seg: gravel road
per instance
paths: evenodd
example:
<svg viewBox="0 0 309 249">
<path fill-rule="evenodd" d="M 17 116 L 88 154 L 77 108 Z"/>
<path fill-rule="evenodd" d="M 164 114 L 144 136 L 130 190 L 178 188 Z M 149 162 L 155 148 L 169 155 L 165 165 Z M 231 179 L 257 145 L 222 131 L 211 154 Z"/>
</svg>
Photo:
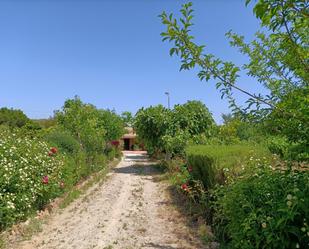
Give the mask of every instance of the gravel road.
<svg viewBox="0 0 309 249">
<path fill-rule="evenodd" d="M 144 248 L 167 249 L 196 249 L 203 248 L 187 226 L 185 220 L 172 204 L 167 189 L 167 184 L 156 180 L 156 176 L 160 173 L 144 155 L 126 153 L 123 159 L 112 171 L 102 184 L 97 184 L 87 191 L 84 195 L 64 209 L 54 213 L 47 223 L 43 227 L 43 231 L 32 237 L 30 241 L 25 241 L 17 246 L 21 249 L 88 249 L 92 248 L 99 249 L 135 249 Z"/>
</svg>

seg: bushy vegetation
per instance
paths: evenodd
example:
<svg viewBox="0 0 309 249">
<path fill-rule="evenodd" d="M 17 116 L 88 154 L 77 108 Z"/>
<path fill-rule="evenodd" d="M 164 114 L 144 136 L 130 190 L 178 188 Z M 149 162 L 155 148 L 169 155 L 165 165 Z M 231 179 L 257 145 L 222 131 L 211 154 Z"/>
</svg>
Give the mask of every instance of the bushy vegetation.
<svg viewBox="0 0 309 249">
<path fill-rule="evenodd" d="M 108 161 L 120 156 L 119 148 L 113 147 L 106 149 L 111 139 L 119 139 L 123 132 L 124 128 L 122 119 L 112 111 L 98 109 L 92 105 L 83 103 L 79 98 L 75 97 L 66 101 L 62 110 L 56 112 L 55 118 L 46 127 L 42 126 L 38 129 L 33 129 L 25 123 L 20 127 L 21 122 L 4 122 L 0 128 L 0 230 L 4 229 L 19 221 L 26 219 L 29 215 L 42 208 L 54 198 L 72 189 L 73 186 L 93 173 L 105 169 Z M 7 120 L 15 120 L 16 112 L 5 110 Z M 30 120 L 23 116 L 18 120 Z"/>
<path fill-rule="evenodd" d="M 271 153 L 267 149 L 260 145 L 248 144 L 242 143 L 244 144 L 222 145 L 213 145 L 193 146 L 187 147 L 186 154 L 187 162 L 192 168 L 192 174 L 194 178 L 201 181 L 206 189 L 212 187 L 218 183 L 223 184 L 227 181 L 226 177 L 235 177 L 246 167 L 245 163 L 256 158 L 263 158 L 264 162 L 265 160 L 272 161 Z"/>
<path fill-rule="evenodd" d="M 18 127 L 20 128 L 24 126 L 28 123 L 32 121 L 20 110 L 9 109 L 4 107 L 0 109 L 0 125 L 6 125 L 10 127 Z"/>
<path fill-rule="evenodd" d="M 197 136 L 203 136 L 207 139 L 212 132 L 215 124 L 211 114 L 206 106 L 201 101 L 189 101 L 182 105 L 176 105 L 172 110 L 164 108 L 162 105 L 151 107 L 145 109 L 143 108 L 138 111 L 135 117 L 134 125 L 140 139 L 145 143 L 146 147 L 150 153 L 155 152 L 160 152 L 164 151 L 173 155 L 178 154 L 183 154 L 186 145 Z"/>
<path fill-rule="evenodd" d="M 300 0 L 281 1 L 277 0 L 260 0 L 255 3 L 254 12 L 264 30 L 257 32 L 254 40 L 248 43 L 243 36 L 229 31 L 226 35 L 232 46 L 238 48 L 240 52 L 248 58 L 247 62 L 240 67 L 229 61 L 225 61 L 209 52 L 206 46 L 196 43 L 192 34 L 193 14 L 192 3 L 187 3 L 182 6 L 180 16 L 163 12 L 160 17 L 167 30 L 161 33 L 163 40 L 171 43 L 170 55 L 177 55 L 181 60 L 180 70 L 198 69 L 198 78 L 202 81 L 211 81 L 228 101 L 233 115 L 224 115 L 224 124 L 216 127 L 214 133 L 206 140 L 198 136 L 196 140 L 209 146 L 187 148 L 187 157 L 180 160 L 168 161 L 164 163 L 168 169 L 173 183 L 194 203 L 200 205 L 207 220 L 213 227 L 216 237 L 220 242 L 222 248 L 307 248 L 309 244 L 308 221 L 309 189 L 308 156 L 309 149 L 308 68 L 308 35 L 309 29 L 308 2 Z M 267 89 L 267 94 L 251 93 L 238 84 L 241 70 L 246 74 Z M 247 97 L 246 102 L 240 105 L 235 97 L 234 91 L 239 91 Z M 189 140 L 194 138 L 186 134 L 185 138 Z M 254 1 L 246 0 L 246 5 Z M 278 156 L 269 156 L 270 152 Z"/>
<path fill-rule="evenodd" d="M 210 204 L 213 205 L 214 214 L 213 223 L 216 234 L 226 248 L 281 248 L 285 249 L 296 248 L 307 248 L 309 241 L 309 228 L 308 224 L 309 210 L 309 171 L 289 171 L 275 170 L 269 164 L 263 163 L 258 166 L 254 163 L 254 168 L 247 169 L 248 172 L 244 172 L 241 178 L 224 187 L 224 186 L 217 187 L 213 193 L 214 201 Z"/>
<path fill-rule="evenodd" d="M 34 210 L 40 209 L 53 198 L 61 192 L 63 180 L 62 170 L 64 166 L 63 157 L 57 153 L 57 149 L 49 146 L 46 142 L 35 139 L 31 139 L 24 137 L 20 137 L 3 127 L 0 131 L 0 218 L 0 230 L 12 224 L 18 220 L 24 219 L 28 214 Z"/>
</svg>

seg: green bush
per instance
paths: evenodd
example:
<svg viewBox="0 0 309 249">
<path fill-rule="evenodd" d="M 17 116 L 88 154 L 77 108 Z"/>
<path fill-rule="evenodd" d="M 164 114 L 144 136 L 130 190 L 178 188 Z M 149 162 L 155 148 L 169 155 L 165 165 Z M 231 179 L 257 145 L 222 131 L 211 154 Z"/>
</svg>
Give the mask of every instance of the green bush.
<svg viewBox="0 0 309 249">
<path fill-rule="evenodd" d="M 57 130 L 53 130 L 48 133 L 45 136 L 46 141 L 50 143 L 52 145 L 57 147 L 62 151 L 70 154 L 74 154 L 78 152 L 80 149 L 80 145 L 78 142 L 69 132 Z"/>
<path fill-rule="evenodd" d="M 24 219 L 28 214 L 34 210 L 42 208 L 51 199 L 59 195 L 62 191 L 60 184 L 63 180 L 61 170 L 64 164 L 63 159 L 58 153 L 50 153 L 50 148 L 46 143 L 35 138 L 31 139 L 24 137 L 19 137 L 14 133 L 2 128 L 0 131 L 0 230 L 12 224 L 16 221 Z"/>
<path fill-rule="evenodd" d="M 282 157 L 285 157 L 287 154 L 288 149 L 289 145 L 289 143 L 287 139 L 283 137 L 270 137 L 269 139 L 268 137 L 267 143 L 268 149 L 273 153 L 278 155 Z"/>
<path fill-rule="evenodd" d="M 287 157 L 288 158 L 296 161 L 303 162 L 309 162 L 309 146 L 308 144 L 294 143 L 288 148 Z"/>
<path fill-rule="evenodd" d="M 217 183 L 223 183 L 225 177 L 221 175 L 224 170 L 226 175 L 237 175 L 245 166 L 245 162 L 256 157 L 266 158 L 270 160 L 271 156 L 268 150 L 259 145 L 243 144 L 237 144 L 235 145 L 203 145 L 189 146 L 186 150 L 186 154 L 188 163 L 193 169 L 192 174 L 195 179 L 199 180 L 203 183 L 205 188 L 209 188 L 213 187 Z"/>
<path fill-rule="evenodd" d="M 299 171 L 287 172 L 270 169 L 268 165 L 260 165 L 254 168 L 255 174 L 252 174 L 252 169 L 248 174 L 244 174 L 241 178 L 227 186 L 220 186 L 213 192 L 216 200 L 213 209 L 215 211 L 213 223 L 217 237 L 226 246 L 223 248 L 241 248 L 248 249 L 255 248 L 276 249 L 307 248 L 309 241 L 309 228 L 308 224 L 309 214 L 309 171 Z"/>
<path fill-rule="evenodd" d="M 267 146 L 270 151 L 275 154 L 279 155 L 281 158 L 289 160 L 300 161 L 305 162 L 309 162 L 309 145 L 302 143 L 293 142 L 293 143 L 289 142 L 287 138 L 283 137 L 275 136 L 277 137 L 270 137 L 267 141 Z"/>
<path fill-rule="evenodd" d="M 145 144 L 148 151 L 152 154 L 163 152 L 174 155 L 182 155 L 186 146 L 191 142 L 200 141 L 210 137 L 212 134 L 215 127 L 215 124 L 211 114 L 206 106 L 201 101 L 189 101 L 182 105 L 175 105 L 172 110 L 165 108 L 161 105 L 147 108 L 143 108 L 138 111 L 136 115 L 134 124 L 136 131 L 140 138 Z M 199 139 L 199 135 L 203 135 L 203 139 Z"/>
<path fill-rule="evenodd" d="M 28 123 L 32 121 L 20 110 L 9 109 L 4 107 L 0 109 L 0 125 L 6 125 L 10 127 L 19 127 L 19 128 L 24 126 Z"/>
</svg>

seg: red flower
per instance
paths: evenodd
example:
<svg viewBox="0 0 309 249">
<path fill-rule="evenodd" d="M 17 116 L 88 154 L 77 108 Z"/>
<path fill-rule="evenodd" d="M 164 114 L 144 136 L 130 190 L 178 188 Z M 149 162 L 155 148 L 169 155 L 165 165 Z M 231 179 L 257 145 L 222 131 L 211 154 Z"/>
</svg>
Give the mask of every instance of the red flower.
<svg viewBox="0 0 309 249">
<path fill-rule="evenodd" d="M 118 140 L 115 140 L 111 141 L 111 144 L 116 147 L 120 146 L 119 145 L 119 141 Z"/>
<path fill-rule="evenodd" d="M 189 191 L 189 189 L 186 183 L 185 183 L 181 185 L 181 188 L 185 191 Z"/>
<path fill-rule="evenodd" d="M 192 172 L 193 170 L 192 166 L 189 166 L 188 169 L 189 172 Z"/>
<path fill-rule="evenodd" d="M 56 147 L 52 147 L 50 150 L 50 153 L 51 151 L 54 155 L 55 154 L 59 151 L 58 150 Z"/>
<path fill-rule="evenodd" d="M 42 183 L 44 184 L 48 184 L 49 180 L 48 176 L 44 176 L 42 179 Z"/>
<path fill-rule="evenodd" d="M 48 153 L 48 156 L 52 156 L 53 154 L 50 150 Z"/>
</svg>

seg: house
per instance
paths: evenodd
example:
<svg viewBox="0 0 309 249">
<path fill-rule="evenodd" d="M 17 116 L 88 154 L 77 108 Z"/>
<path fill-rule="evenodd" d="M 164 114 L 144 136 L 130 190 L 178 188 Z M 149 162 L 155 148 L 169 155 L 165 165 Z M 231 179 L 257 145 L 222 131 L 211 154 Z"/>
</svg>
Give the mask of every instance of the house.
<svg viewBox="0 0 309 249">
<path fill-rule="evenodd" d="M 126 132 L 122 137 L 121 139 L 123 143 L 123 150 L 134 150 L 136 139 L 136 134 L 133 128 L 131 127 L 127 127 L 125 128 Z"/>
</svg>

